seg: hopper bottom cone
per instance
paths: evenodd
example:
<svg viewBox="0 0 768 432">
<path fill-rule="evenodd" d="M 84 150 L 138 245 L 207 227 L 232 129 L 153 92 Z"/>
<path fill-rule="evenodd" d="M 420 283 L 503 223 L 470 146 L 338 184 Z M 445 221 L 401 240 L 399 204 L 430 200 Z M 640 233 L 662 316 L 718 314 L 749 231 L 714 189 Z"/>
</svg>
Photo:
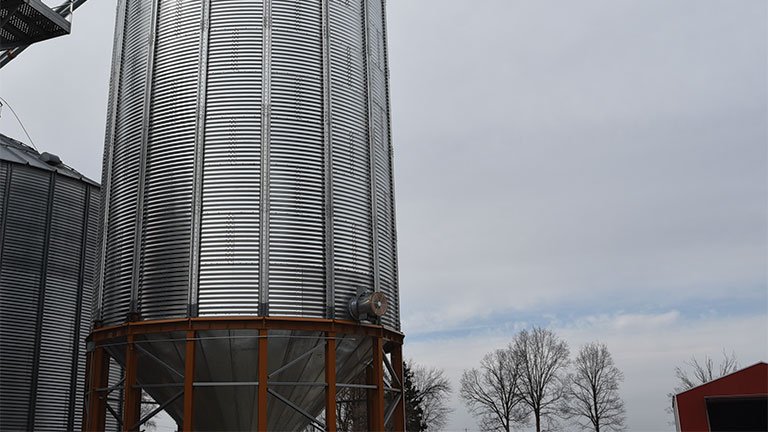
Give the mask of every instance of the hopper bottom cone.
<svg viewBox="0 0 768 432">
<path fill-rule="evenodd" d="M 99 365 L 90 362 L 89 406 L 94 409 L 88 413 L 86 430 L 109 430 L 118 424 L 108 417 L 123 417 L 135 407 L 125 401 L 145 391 L 168 415 L 184 430 L 207 431 L 245 431 L 249 430 L 298 431 L 313 427 L 317 430 L 336 430 L 336 408 L 331 418 L 333 429 L 327 424 L 326 408 L 337 404 L 360 402 L 368 418 L 361 431 L 376 423 L 398 423 L 401 416 L 402 360 L 400 344 L 361 332 L 353 333 L 271 328 L 267 331 L 253 328 L 223 329 L 212 329 L 141 332 L 127 336 L 109 337 L 120 333 L 107 334 L 89 354 L 91 361 L 98 347 L 121 369 L 121 373 L 98 371 Z M 337 397 L 328 405 L 327 388 L 356 390 L 363 400 L 352 401 Z M 112 403 L 109 396 L 103 404 L 111 404 L 109 408 L 99 406 L 99 392 L 113 387 Z M 140 413 L 130 412 L 134 422 L 121 430 L 140 430 L 131 427 L 149 415 L 137 408 Z M 260 398 L 260 383 L 266 375 L 266 405 Z M 93 380 L 100 376 L 113 377 L 100 385 Z M 336 361 L 332 373 L 325 367 L 330 358 Z M 389 360 L 384 352 L 385 342 L 387 349 L 396 351 Z M 188 370 L 193 370 L 193 380 L 184 379 Z M 133 394 L 123 391 L 126 384 L 135 390 Z M 259 407 L 266 408 L 265 419 L 260 416 Z M 187 388 L 192 388 L 192 397 L 184 397 Z M 391 333 L 397 339 L 398 333 L 384 330 L 381 334 Z M 193 358 L 188 364 L 187 355 L 191 353 Z M 379 326 L 365 326 L 370 330 Z M 358 420 L 356 430 L 362 426 Z"/>
</svg>

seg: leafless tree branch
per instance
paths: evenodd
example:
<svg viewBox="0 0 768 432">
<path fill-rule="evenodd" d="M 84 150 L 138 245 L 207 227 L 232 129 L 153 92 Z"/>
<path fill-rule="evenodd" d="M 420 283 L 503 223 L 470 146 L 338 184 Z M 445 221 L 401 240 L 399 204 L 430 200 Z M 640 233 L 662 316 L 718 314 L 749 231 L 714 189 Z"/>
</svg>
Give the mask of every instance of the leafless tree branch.
<svg viewBox="0 0 768 432">
<path fill-rule="evenodd" d="M 568 401 L 565 405 L 565 413 L 579 424 L 583 429 L 599 432 L 603 430 L 621 431 L 625 429 L 625 409 L 624 404 L 618 392 L 619 383 L 624 379 L 622 372 L 616 367 L 606 345 L 598 343 L 590 343 L 581 348 L 574 363 L 574 369 L 569 378 Z"/>
<path fill-rule="evenodd" d="M 483 431 L 502 431 L 509 432 L 513 426 L 524 422 L 527 414 L 522 408 L 522 402 L 519 386 L 521 370 L 515 359 L 511 345 L 504 349 L 500 349 L 488 354 L 483 358 L 479 369 L 472 369 L 464 371 L 461 380 L 460 396 L 466 403 L 470 412 L 480 419 L 480 426 Z"/>
<path fill-rule="evenodd" d="M 520 386 L 523 400 L 529 407 L 534 417 L 537 432 L 542 432 L 542 425 L 546 431 L 556 428 L 555 417 L 558 413 L 558 406 L 565 395 L 565 369 L 568 364 L 569 349 L 566 342 L 561 340 L 550 330 L 534 327 L 531 331 L 523 330 L 516 337 L 513 350 L 515 361 L 521 368 L 521 382 Z"/>
<path fill-rule="evenodd" d="M 442 431 L 447 423 L 448 417 L 454 410 L 448 406 L 448 399 L 452 391 L 450 382 L 443 370 L 433 367 L 428 367 L 409 362 L 412 366 L 414 384 L 421 397 L 422 418 L 427 427 L 427 431 Z"/>
<path fill-rule="evenodd" d="M 716 367 L 712 358 L 706 355 L 701 363 L 693 356 L 690 361 L 683 362 L 688 368 L 675 367 L 675 374 L 678 380 L 678 386 L 674 389 L 676 394 L 729 374 L 736 371 L 739 366 L 734 353 L 729 354 L 723 349 L 723 361 Z"/>
<path fill-rule="evenodd" d="M 677 386 L 667 395 L 670 401 L 675 395 L 700 385 L 734 372 L 738 370 L 739 366 L 735 353 L 733 352 L 729 355 L 725 349 L 722 350 L 723 359 L 720 364 L 716 367 L 712 358 L 707 355 L 701 362 L 693 356 L 690 360 L 684 362 L 684 367 L 679 366 L 675 368 L 675 375 L 678 381 Z M 671 405 L 665 410 L 670 414 L 674 411 Z"/>
</svg>

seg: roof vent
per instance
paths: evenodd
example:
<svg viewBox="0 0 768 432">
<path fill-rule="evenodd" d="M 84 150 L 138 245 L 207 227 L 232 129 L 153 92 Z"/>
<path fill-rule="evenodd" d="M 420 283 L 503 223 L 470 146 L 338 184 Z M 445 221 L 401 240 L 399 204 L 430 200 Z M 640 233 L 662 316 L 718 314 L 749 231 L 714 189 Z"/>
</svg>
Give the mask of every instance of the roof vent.
<svg viewBox="0 0 768 432">
<path fill-rule="evenodd" d="M 44 152 L 40 155 L 40 159 L 48 165 L 57 166 L 62 164 L 61 160 L 57 155 L 46 152 Z"/>
</svg>

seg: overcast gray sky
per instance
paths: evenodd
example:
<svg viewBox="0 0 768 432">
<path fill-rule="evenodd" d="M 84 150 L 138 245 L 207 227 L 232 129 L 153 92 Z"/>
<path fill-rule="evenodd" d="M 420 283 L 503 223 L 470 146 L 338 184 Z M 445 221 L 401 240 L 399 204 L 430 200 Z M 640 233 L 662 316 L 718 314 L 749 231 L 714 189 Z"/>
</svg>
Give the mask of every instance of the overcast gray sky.
<svg viewBox="0 0 768 432">
<path fill-rule="evenodd" d="M 674 386 L 674 367 L 692 356 L 719 356 L 722 349 L 735 351 L 743 367 L 768 358 L 768 215 L 766 41 L 767 3 L 763 0 L 584 0 L 580 1 L 456 0 L 389 0 L 388 9 L 401 294 L 407 355 L 417 362 L 445 368 L 457 388 L 461 370 L 476 366 L 483 354 L 507 344 L 519 327 L 547 325 L 567 340 L 573 353 L 586 341 L 605 341 L 627 378 L 620 390 L 627 404 L 630 430 L 670 430 L 666 395 Z M 0 95 L 14 106 L 41 151 L 51 151 L 93 179 L 100 176 L 115 0 L 91 0 L 75 14 L 72 35 L 38 44 L 0 71 Z M 453 430 L 476 430 L 476 422 L 454 397 Z M 6 107 L 0 118 L 0 132 L 27 141 Z"/>
</svg>

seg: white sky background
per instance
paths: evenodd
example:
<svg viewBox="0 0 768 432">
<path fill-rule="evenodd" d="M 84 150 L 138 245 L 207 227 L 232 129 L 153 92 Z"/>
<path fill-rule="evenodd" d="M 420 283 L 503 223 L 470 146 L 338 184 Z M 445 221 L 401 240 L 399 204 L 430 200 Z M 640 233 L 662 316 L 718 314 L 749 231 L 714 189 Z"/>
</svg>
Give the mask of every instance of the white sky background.
<svg viewBox="0 0 768 432">
<path fill-rule="evenodd" d="M 670 430 L 666 394 L 674 385 L 674 367 L 692 356 L 719 355 L 723 348 L 737 352 L 742 367 L 768 358 L 768 228 L 766 37 L 767 5 L 764 0 L 584 0 L 580 1 L 456 0 L 389 0 L 388 9 L 402 316 L 407 355 L 417 362 L 445 368 L 456 386 L 462 369 L 476 366 L 484 353 L 508 344 L 517 329 L 532 324 L 549 326 L 567 340 L 574 353 L 582 343 L 598 339 L 606 343 L 627 377 L 622 389 L 631 430 Z M 0 72 L 0 93 L 22 118 L 39 150 L 60 154 L 62 160 L 94 179 L 100 179 L 115 0 L 91 0 L 75 14 L 72 35 L 33 46 Z M 450 429 L 474 430 L 477 424 L 456 399 Z M 0 118 L 1 133 L 27 141 L 6 106 Z"/>
</svg>

